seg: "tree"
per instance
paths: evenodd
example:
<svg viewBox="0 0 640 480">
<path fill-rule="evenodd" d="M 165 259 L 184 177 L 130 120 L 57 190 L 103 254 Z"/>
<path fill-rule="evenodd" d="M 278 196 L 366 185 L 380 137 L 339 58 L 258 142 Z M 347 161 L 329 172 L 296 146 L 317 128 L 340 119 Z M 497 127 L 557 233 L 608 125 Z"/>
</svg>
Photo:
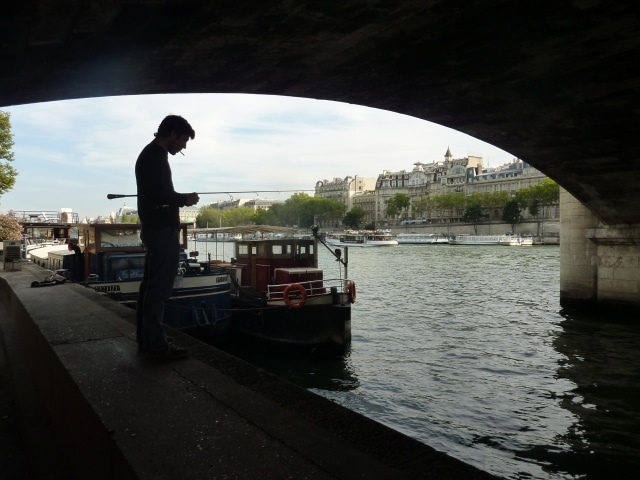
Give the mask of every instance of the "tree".
<svg viewBox="0 0 640 480">
<path fill-rule="evenodd" d="M 221 209 L 217 209 L 209 205 L 200 208 L 198 215 L 196 217 L 196 226 L 199 228 L 211 228 L 223 226 L 222 223 L 223 212 Z M 225 227 L 229 225 L 224 224 Z"/>
<path fill-rule="evenodd" d="M 427 193 L 415 199 L 412 203 L 412 211 L 416 217 L 421 218 L 425 216 L 429 219 L 431 219 L 431 214 L 434 207 L 434 203 Z"/>
<path fill-rule="evenodd" d="M 262 208 L 255 210 L 253 215 L 252 220 L 255 225 L 278 225 L 278 221 L 276 213 L 271 209 L 265 209 Z"/>
<path fill-rule="evenodd" d="M 334 199 L 315 197 L 311 197 L 308 201 L 306 209 L 312 216 L 313 224 L 319 223 L 324 224 L 331 224 L 343 219 L 347 208 L 343 203 Z M 302 225 L 306 227 L 311 225 Z"/>
<path fill-rule="evenodd" d="M 559 186 L 556 182 L 549 178 L 547 178 L 532 187 L 534 193 L 533 197 L 539 201 L 539 203 L 543 208 L 540 216 L 541 220 L 537 233 L 539 237 L 544 235 L 544 208 L 559 203 Z"/>
<path fill-rule="evenodd" d="M 352 228 L 357 229 L 359 228 L 365 215 L 364 211 L 360 206 L 355 206 L 348 212 L 346 214 L 343 219 L 343 224 L 348 227 Z"/>
<path fill-rule="evenodd" d="M 254 209 L 244 206 L 239 207 L 223 211 L 223 223 L 227 226 L 244 226 L 253 224 L 254 213 L 255 213 Z"/>
<path fill-rule="evenodd" d="M 293 226 L 293 225 L 297 226 L 301 225 L 310 226 L 314 224 L 313 213 L 309 211 L 308 204 L 312 197 L 305 193 L 297 192 L 284 202 L 280 219 L 286 225 Z"/>
<path fill-rule="evenodd" d="M 21 230 L 20 222 L 11 215 L 0 215 L 0 241 L 5 240 L 18 240 L 22 239 Z"/>
<path fill-rule="evenodd" d="M 386 200 L 385 202 L 387 206 L 386 209 L 386 216 L 394 218 L 398 216 L 402 216 L 404 213 L 404 218 L 406 218 L 406 213 L 411 203 L 410 197 L 403 193 L 397 193 L 392 197 Z"/>
<path fill-rule="evenodd" d="M 516 231 L 514 226 L 522 220 L 520 207 L 518 201 L 514 199 L 508 202 L 505 206 L 503 211 L 502 220 L 511 225 L 512 232 Z"/>
<path fill-rule="evenodd" d="M 439 216 L 443 219 L 445 216 L 445 212 L 448 213 L 448 219 L 450 222 L 453 217 L 461 217 L 464 211 L 465 201 L 465 195 L 462 193 L 445 193 L 434 197 L 434 205 L 437 211 L 439 211 Z"/>
<path fill-rule="evenodd" d="M 14 159 L 12 148 L 14 144 L 13 140 L 13 136 L 11 132 L 10 114 L 0 110 L 0 196 L 12 189 L 15 183 L 15 178 L 19 172 L 10 164 Z"/>
<path fill-rule="evenodd" d="M 478 232 L 477 226 L 478 228 L 478 223 L 484 216 L 481 205 L 478 203 L 472 203 L 467 206 L 463 217 L 464 221 L 468 222 L 473 223 L 474 229 L 476 236 Z"/>
<path fill-rule="evenodd" d="M 328 222 L 341 220 L 345 213 L 347 206 L 336 200 L 316 197 L 312 197 L 305 193 L 295 193 L 288 199 L 284 203 L 278 212 L 281 223 L 288 225 L 296 225 L 302 228 L 309 228 L 318 221 Z"/>
<path fill-rule="evenodd" d="M 557 183 L 551 179 L 547 178 L 529 188 L 516 192 L 516 197 L 521 199 L 521 204 L 528 207 L 529 214 L 535 218 L 537 223 L 537 236 L 541 237 L 541 225 L 544 231 L 544 208 L 559 203 L 559 187 Z"/>
</svg>

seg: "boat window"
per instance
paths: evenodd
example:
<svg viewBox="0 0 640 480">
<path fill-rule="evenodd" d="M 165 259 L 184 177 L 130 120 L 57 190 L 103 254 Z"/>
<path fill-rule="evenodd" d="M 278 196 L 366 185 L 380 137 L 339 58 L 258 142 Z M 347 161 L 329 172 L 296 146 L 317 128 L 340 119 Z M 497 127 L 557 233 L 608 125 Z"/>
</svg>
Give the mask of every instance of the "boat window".
<svg viewBox="0 0 640 480">
<path fill-rule="evenodd" d="M 100 232 L 100 239 L 101 247 L 105 247 L 109 248 L 116 247 L 133 247 L 142 245 L 140 238 L 140 229 L 105 229 Z"/>
<path fill-rule="evenodd" d="M 275 255 L 280 255 L 284 253 L 283 250 L 283 245 L 279 245 L 275 244 L 277 245 L 272 245 L 272 254 Z"/>
<path fill-rule="evenodd" d="M 313 244 L 298 244 L 298 253 L 301 255 L 312 255 L 313 253 Z"/>
<path fill-rule="evenodd" d="M 238 249 L 237 254 L 240 255 L 248 255 L 249 250 L 248 249 L 249 246 L 246 244 L 238 244 Z"/>
<path fill-rule="evenodd" d="M 92 245 L 95 250 L 95 233 L 94 229 L 89 229 L 85 241 L 86 241 L 85 248 Z"/>
</svg>

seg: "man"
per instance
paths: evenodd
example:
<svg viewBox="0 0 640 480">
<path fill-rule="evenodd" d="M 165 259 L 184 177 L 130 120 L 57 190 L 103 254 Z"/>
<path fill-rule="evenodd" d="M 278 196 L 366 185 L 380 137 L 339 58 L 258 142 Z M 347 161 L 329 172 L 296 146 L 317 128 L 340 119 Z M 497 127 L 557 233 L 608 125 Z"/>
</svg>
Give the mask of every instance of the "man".
<svg viewBox="0 0 640 480">
<path fill-rule="evenodd" d="M 195 132 L 189 123 L 182 117 L 175 115 L 170 115 L 163 119 L 153 141 L 144 148 L 138 157 L 135 168 L 137 187 L 138 213 L 142 225 L 141 232 L 141 239 L 146 248 L 144 276 L 140 286 L 137 307 L 137 339 L 139 350 L 154 358 L 169 360 L 187 357 L 188 351 L 175 345 L 165 335 L 163 327 L 164 302 L 171 295 L 179 261 L 179 207 L 195 205 L 200 200 L 197 193 L 182 194 L 174 191 L 171 171 L 168 160 L 168 154 L 174 155 L 187 147 L 187 142 L 195 137 Z"/>
<path fill-rule="evenodd" d="M 84 280 L 84 260 L 83 255 L 80 248 L 77 243 L 73 242 L 68 242 L 68 250 L 75 252 L 72 261 L 72 268 L 71 275 L 73 280 L 79 282 Z"/>
</svg>

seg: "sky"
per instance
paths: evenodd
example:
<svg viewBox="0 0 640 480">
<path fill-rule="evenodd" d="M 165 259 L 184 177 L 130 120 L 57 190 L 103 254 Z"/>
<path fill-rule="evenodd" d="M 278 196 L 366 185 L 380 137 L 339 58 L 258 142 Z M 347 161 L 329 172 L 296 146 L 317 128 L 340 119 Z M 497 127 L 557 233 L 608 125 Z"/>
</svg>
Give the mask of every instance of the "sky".
<svg viewBox="0 0 640 480">
<path fill-rule="evenodd" d="M 184 155 L 170 156 L 174 187 L 179 192 L 261 191 L 275 190 L 280 193 L 259 193 L 201 195 L 198 207 L 229 198 L 271 198 L 284 200 L 294 194 L 285 190 L 307 191 L 312 196 L 316 181 L 351 176 L 376 178 L 384 170 L 411 170 L 416 162 L 429 163 L 443 160 L 448 147 L 455 158 L 477 155 L 483 157 L 485 168 L 511 163 L 514 156 L 482 141 L 449 128 L 409 116 L 361 106 L 320 100 L 241 94 L 183 94 L 93 98 L 6 107 L 0 109 L 9 113 L 14 143 L 14 167 L 19 171 L 14 188 L 0 197 L 0 213 L 15 211 L 57 211 L 68 207 L 82 219 L 108 215 L 124 205 L 135 206 L 135 198 L 107 199 L 107 193 L 136 194 L 135 161 L 142 148 L 151 141 L 161 120 L 168 114 L 178 114 L 187 119 L 196 131 L 195 139 L 188 142 Z"/>
</svg>

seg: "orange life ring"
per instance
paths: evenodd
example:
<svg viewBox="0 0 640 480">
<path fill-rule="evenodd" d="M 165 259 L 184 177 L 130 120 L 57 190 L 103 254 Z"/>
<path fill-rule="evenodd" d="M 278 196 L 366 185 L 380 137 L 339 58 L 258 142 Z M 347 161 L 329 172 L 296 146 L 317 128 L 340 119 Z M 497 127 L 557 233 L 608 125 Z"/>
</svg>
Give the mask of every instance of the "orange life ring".
<svg viewBox="0 0 640 480">
<path fill-rule="evenodd" d="M 299 308 L 303 306 L 305 302 L 307 297 L 307 293 L 305 288 L 301 284 L 295 283 L 291 283 L 285 287 L 283 293 L 283 297 L 286 304 L 291 308 Z M 300 296 L 297 302 L 293 302 L 291 298 L 289 297 L 289 293 L 292 288 L 298 290 Z"/>
<path fill-rule="evenodd" d="M 351 280 L 349 280 L 347 284 L 347 288 L 348 298 L 350 303 L 355 303 L 356 299 L 356 291 L 355 282 Z"/>
</svg>

